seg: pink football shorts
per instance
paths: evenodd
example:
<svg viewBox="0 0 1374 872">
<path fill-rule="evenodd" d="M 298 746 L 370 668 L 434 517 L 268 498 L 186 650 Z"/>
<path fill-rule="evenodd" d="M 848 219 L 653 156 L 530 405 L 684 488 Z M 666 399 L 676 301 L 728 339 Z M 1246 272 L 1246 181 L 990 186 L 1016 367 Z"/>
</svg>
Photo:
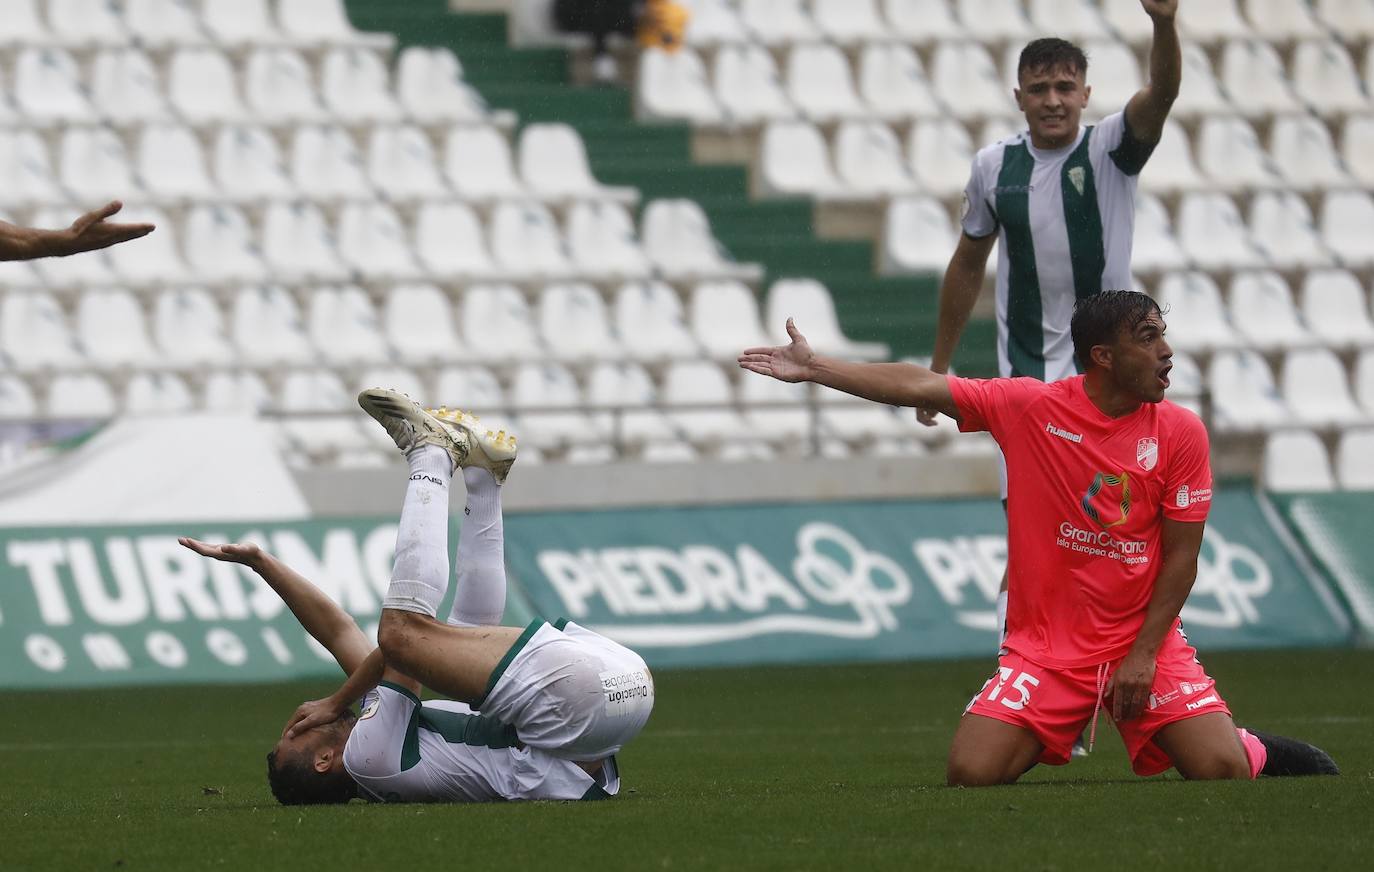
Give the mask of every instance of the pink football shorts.
<svg viewBox="0 0 1374 872">
<path fill-rule="evenodd" d="M 965 711 L 1022 727 L 1034 733 L 1044 748 L 1039 761 L 1053 766 L 1068 763 L 1073 743 L 1093 718 L 1100 680 L 1104 684 L 1121 659 L 1108 663 L 1104 672 L 1098 665 L 1061 670 L 1043 666 L 1008 650 L 999 659 L 999 668 L 974 697 Z M 1172 767 L 1172 762 L 1153 741 L 1154 734 L 1168 723 L 1215 712 L 1230 714 L 1229 708 L 1200 664 L 1180 627 L 1167 636 L 1159 651 L 1155 678 L 1147 707 L 1136 719 L 1115 723 L 1138 775 L 1156 775 Z M 1109 699 L 1103 701 L 1101 717 L 1111 719 Z"/>
</svg>

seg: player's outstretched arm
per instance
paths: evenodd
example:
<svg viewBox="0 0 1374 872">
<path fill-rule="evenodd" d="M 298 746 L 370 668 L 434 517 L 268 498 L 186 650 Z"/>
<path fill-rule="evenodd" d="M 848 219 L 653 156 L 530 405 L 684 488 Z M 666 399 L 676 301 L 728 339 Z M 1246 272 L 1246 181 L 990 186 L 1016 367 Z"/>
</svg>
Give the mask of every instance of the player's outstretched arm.
<svg viewBox="0 0 1374 872">
<path fill-rule="evenodd" d="M 306 631 L 330 652 L 343 670 L 350 675 L 357 671 L 374 648 L 352 617 L 308 580 L 255 544 L 249 543 L 212 544 L 181 536 L 179 543 L 194 552 L 213 559 L 245 565 L 258 574 L 281 598 Z"/>
<path fill-rule="evenodd" d="M 996 232 L 980 238 L 975 238 L 962 234 L 945 272 L 940 288 L 936 338 L 930 369 L 934 372 L 947 373 L 961 336 L 975 305 L 982 287 L 988 258 L 997 238 Z M 917 412 L 917 419 L 927 426 L 935 426 L 935 410 L 920 408 Z"/>
<path fill-rule="evenodd" d="M 122 202 L 113 201 L 80 217 L 69 227 L 58 231 L 23 227 L 0 221 L 0 260 L 23 260 L 57 256 L 65 256 L 104 248 L 145 236 L 155 229 L 154 225 L 145 223 L 113 223 L 107 220 L 122 209 Z"/>
<path fill-rule="evenodd" d="M 930 408 L 958 419 L 959 415 L 945 376 L 916 365 L 900 363 L 855 363 L 814 354 L 790 317 L 785 326 L 792 341 L 786 346 L 749 348 L 738 357 L 738 364 L 744 369 L 787 382 L 811 382 L 829 387 L 866 399 L 891 405 Z"/>
<path fill-rule="evenodd" d="M 1147 610 L 1144 622 L 1132 647 L 1111 677 L 1106 692 L 1111 701 L 1113 717 L 1117 720 L 1132 719 L 1142 712 L 1148 700 L 1154 678 L 1157 653 L 1179 615 L 1196 581 L 1198 559 L 1204 535 L 1205 521 L 1185 522 L 1165 517 L 1162 521 L 1161 566 Z"/>
<path fill-rule="evenodd" d="M 1181 46 L 1175 20 L 1179 0 L 1141 0 L 1142 6 L 1154 22 L 1154 31 L 1149 60 L 1149 81 L 1128 103 L 1125 112 L 1130 129 L 1135 138 L 1143 142 L 1153 143 L 1158 141 L 1170 110 L 1179 93 L 1182 70 Z"/>
</svg>

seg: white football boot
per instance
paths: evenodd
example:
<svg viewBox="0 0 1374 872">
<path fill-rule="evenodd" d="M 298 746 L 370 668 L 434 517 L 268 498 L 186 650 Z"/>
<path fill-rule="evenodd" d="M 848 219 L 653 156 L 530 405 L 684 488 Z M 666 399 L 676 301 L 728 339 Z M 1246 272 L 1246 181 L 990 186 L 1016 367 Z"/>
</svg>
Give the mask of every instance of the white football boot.
<svg viewBox="0 0 1374 872">
<path fill-rule="evenodd" d="M 359 394 L 358 401 L 363 410 L 380 423 L 402 452 L 407 453 L 419 445 L 430 444 L 443 448 L 449 453 L 455 468 L 467 465 L 471 453 L 468 432 L 444 422 L 403 393 L 380 388 L 371 388 Z"/>
<path fill-rule="evenodd" d="M 462 433 L 468 446 L 466 458 L 457 465 L 461 467 L 479 467 L 489 470 L 498 484 L 503 484 L 516 458 L 517 450 L 516 437 L 503 430 L 493 431 L 483 426 L 476 415 L 461 410 L 441 408 L 426 410 L 445 425 Z"/>
</svg>

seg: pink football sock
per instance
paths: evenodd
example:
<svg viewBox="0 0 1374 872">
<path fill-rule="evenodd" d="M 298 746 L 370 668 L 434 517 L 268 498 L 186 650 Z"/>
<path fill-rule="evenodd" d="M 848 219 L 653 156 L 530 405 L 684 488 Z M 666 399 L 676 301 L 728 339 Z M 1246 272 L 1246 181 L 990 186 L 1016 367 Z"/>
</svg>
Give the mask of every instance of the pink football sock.
<svg viewBox="0 0 1374 872">
<path fill-rule="evenodd" d="M 1267 760 L 1267 750 L 1260 740 L 1243 728 L 1237 728 L 1237 732 L 1246 753 L 1251 772 L 1251 779 L 1257 778 L 1264 767 Z"/>
</svg>

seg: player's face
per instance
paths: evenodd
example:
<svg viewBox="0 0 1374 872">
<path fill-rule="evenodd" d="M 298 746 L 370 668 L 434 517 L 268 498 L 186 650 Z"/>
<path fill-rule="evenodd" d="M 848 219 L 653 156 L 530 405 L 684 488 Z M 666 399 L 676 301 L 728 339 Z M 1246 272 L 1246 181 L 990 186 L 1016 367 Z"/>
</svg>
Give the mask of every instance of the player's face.
<svg viewBox="0 0 1374 872">
<path fill-rule="evenodd" d="M 283 736 L 275 746 L 279 759 L 302 757 L 308 760 L 314 760 L 322 751 L 332 750 L 331 760 L 336 764 L 341 765 L 342 750 L 352 729 L 352 723 L 344 723 L 342 719 L 333 723 L 313 728 L 289 738 Z"/>
<path fill-rule="evenodd" d="M 1123 330 L 1113 348 L 1112 369 L 1114 379 L 1119 387 L 1137 396 L 1144 402 L 1156 403 L 1162 400 L 1169 385 L 1169 373 L 1172 367 L 1172 350 L 1165 337 L 1166 324 L 1159 313 L 1152 313 L 1149 317 L 1127 330 Z"/>
<path fill-rule="evenodd" d="M 1042 148 L 1057 148 L 1071 143 L 1077 135 L 1081 115 L 1088 102 L 1091 89 L 1086 85 L 1084 73 L 1061 67 L 1022 71 L 1019 78 L 1019 86 L 1014 92 L 1018 105 L 1025 116 L 1034 146 Z"/>
</svg>

